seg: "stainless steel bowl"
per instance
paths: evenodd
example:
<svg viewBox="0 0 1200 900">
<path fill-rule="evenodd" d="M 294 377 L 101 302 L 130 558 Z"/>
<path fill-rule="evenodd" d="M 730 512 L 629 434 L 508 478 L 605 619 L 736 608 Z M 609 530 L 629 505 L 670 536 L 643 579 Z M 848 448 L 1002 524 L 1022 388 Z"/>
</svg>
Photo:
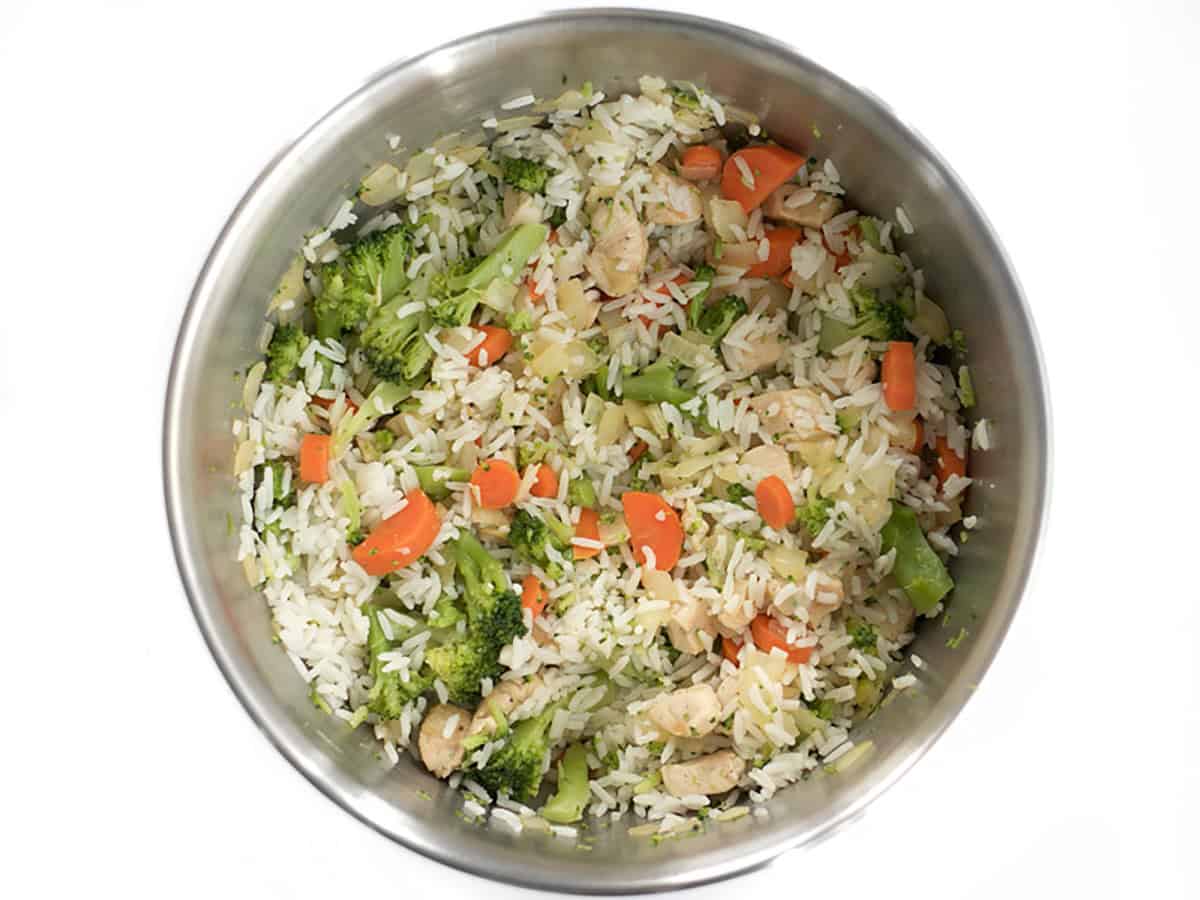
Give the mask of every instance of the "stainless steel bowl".
<svg viewBox="0 0 1200 900">
<path fill-rule="evenodd" d="M 317 788 L 362 821 L 411 849 L 461 869 L 513 883 L 575 892 L 629 892 L 675 888 L 715 880 L 759 866 L 783 851 L 828 835 L 855 817 L 917 760 L 962 709 L 1000 646 L 1029 576 L 1044 517 L 1049 457 L 1047 396 L 1035 333 L 1017 281 L 992 231 L 960 182 L 936 153 L 880 103 L 775 40 L 713 21 L 649 11 L 599 10 L 550 15 L 469 37 L 399 64 L 374 77 L 281 153 L 249 189 L 218 239 L 197 281 L 180 330 L 167 392 L 164 442 L 165 498 L 180 572 L 200 628 L 229 684 L 265 735 Z M 918 229 L 905 246 L 928 275 L 930 292 L 970 336 L 971 360 L 980 400 L 976 413 L 993 421 L 996 448 L 973 457 L 970 508 L 981 524 L 955 564 L 954 616 L 968 631 L 956 650 L 934 629 L 916 639 L 919 686 L 899 695 L 861 728 L 855 738 L 874 741 L 874 751 L 845 773 L 813 780 L 775 796 L 763 823 L 750 817 L 711 828 L 703 835 L 656 846 L 619 825 L 590 832 L 591 852 L 581 854 L 571 842 L 468 824 L 455 815 L 461 798 L 406 759 L 394 771 L 383 768 L 366 728 L 354 732 L 314 709 L 290 662 L 272 641 L 267 606 L 245 583 L 226 524 L 227 512 L 238 516 L 231 475 L 231 406 L 240 393 L 231 373 L 251 362 L 267 299 L 305 231 L 321 224 L 381 154 L 386 133 L 399 130 L 411 147 L 497 111 L 500 103 L 519 94 L 555 95 L 566 81 L 632 89 L 643 72 L 696 81 L 756 112 L 783 143 L 833 155 L 857 207 L 888 214 L 901 203 Z"/>
</svg>

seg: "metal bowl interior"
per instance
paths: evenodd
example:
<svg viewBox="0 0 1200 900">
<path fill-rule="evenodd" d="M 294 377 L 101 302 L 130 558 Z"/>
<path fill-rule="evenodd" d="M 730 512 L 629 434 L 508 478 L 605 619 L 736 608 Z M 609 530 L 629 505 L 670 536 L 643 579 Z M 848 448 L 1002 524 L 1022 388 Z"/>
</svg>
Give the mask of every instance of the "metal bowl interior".
<svg viewBox="0 0 1200 900">
<path fill-rule="evenodd" d="M 336 108 L 277 158 L 250 189 L 218 240 L 197 282 L 178 339 L 165 410 L 164 466 L 168 515 L 181 574 L 201 629 L 228 682 L 265 735 L 314 785 L 359 819 L 413 850 L 473 873 L 530 886 L 580 892 L 628 892 L 675 888 L 720 878 L 760 865 L 782 851 L 827 835 L 857 814 L 920 757 L 968 700 L 1003 639 L 1027 581 L 1044 515 L 1048 464 L 1048 413 L 1037 341 L 1020 290 L 992 231 L 960 183 L 937 154 L 876 101 L 773 40 L 712 21 L 652 12 L 592 11 L 549 16 L 466 38 L 386 70 Z M 272 643 L 267 605 L 244 581 L 226 525 L 226 514 L 238 515 L 230 468 L 233 449 L 230 425 L 240 388 L 230 374 L 251 362 L 267 300 L 304 232 L 320 226 L 372 165 L 386 154 L 385 134 L 397 131 L 415 148 L 446 132 L 475 123 L 518 94 L 555 95 L 567 83 L 591 81 L 609 91 L 636 87 L 636 76 L 648 72 L 695 81 L 757 113 L 780 142 L 834 156 L 855 206 L 888 215 L 901 203 L 918 229 L 903 245 L 928 276 L 928 288 L 969 336 L 979 403 L 976 413 L 991 420 L 997 448 L 974 457 L 969 509 L 982 524 L 955 563 L 954 615 L 967 634 L 955 650 L 935 628 L 916 639 L 918 686 L 900 694 L 857 730 L 856 739 L 874 741 L 873 751 L 845 773 L 817 778 L 776 795 L 763 822 L 750 817 L 716 826 L 699 836 L 658 844 L 629 836 L 621 824 L 589 831 L 590 852 L 580 853 L 570 841 L 469 824 L 456 814 L 461 798 L 407 759 L 386 770 L 365 727 L 354 732 L 314 709 L 286 656 Z"/>
</svg>

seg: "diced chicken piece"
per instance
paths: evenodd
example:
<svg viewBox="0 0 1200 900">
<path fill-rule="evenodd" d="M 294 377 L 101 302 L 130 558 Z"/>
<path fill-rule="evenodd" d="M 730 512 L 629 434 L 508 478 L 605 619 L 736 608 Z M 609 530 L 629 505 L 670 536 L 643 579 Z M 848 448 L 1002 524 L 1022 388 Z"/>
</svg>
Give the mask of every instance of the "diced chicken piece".
<svg viewBox="0 0 1200 900">
<path fill-rule="evenodd" d="M 741 465 L 746 469 L 758 480 L 775 474 L 791 487 L 794 476 L 789 453 L 783 448 L 777 445 L 770 445 L 764 444 L 750 450 L 743 454 L 740 460 Z"/>
<path fill-rule="evenodd" d="M 718 632 L 715 619 L 711 615 L 705 605 L 685 591 L 679 591 L 679 602 L 672 604 L 671 617 L 667 624 L 668 636 L 673 646 L 682 652 L 695 655 L 707 652 Z M 703 636 L 708 635 L 707 642 Z"/>
<path fill-rule="evenodd" d="M 791 183 L 782 186 L 769 195 L 763 206 L 764 215 L 772 219 L 806 227 L 819 228 L 835 216 L 841 210 L 841 202 L 839 198 Z"/>
<path fill-rule="evenodd" d="M 418 738 L 418 746 L 422 762 L 431 773 L 440 778 L 445 778 L 461 765 L 464 755 L 464 743 L 472 715 L 462 708 L 449 704 L 438 704 L 428 711 L 421 725 Z M 449 737 L 445 734 L 450 726 Z"/>
<path fill-rule="evenodd" d="M 787 390 L 765 392 L 748 401 L 750 407 L 758 413 L 761 425 L 766 431 L 774 436 L 786 436 L 802 440 L 814 439 L 826 434 L 818 427 L 818 418 L 824 415 L 826 411 L 820 396 L 815 390 L 808 388 L 796 388 Z"/>
<path fill-rule="evenodd" d="M 710 733 L 718 724 L 721 710 L 721 705 L 713 688 L 706 684 L 698 684 L 660 696 L 648 710 L 648 718 L 665 733 L 681 737 L 702 737 Z"/>
<path fill-rule="evenodd" d="M 683 179 L 673 175 L 659 165 L 652 169 L 651 187 L 656 193 L 660 193 L 667 199 L 663 202 L 657 201 L 648 202 L 644 208 L 647 220 L 652 223 L 666 225 L 683 225 L 699 221 L 703 215 L 703 200 L 700 190 Z"/>
<path fill-rule="evenodd" d="M 592 215 L 591 230 L 593 237 L 593 247 L 585 262 L 588 272 L 592 275 L 601 291 L 610 296 L 621 296 L 634 290 L 640 282 L 647 258 L 648 244 L 644 228 L 628 203 L 618 200 L 600 204 Z"/>
<path fill-rule="evenodd" d="M 735 787 L 745 770 L 747 764 L 731 750 L 722 750 L 681 763 L 664 765 L 661 770 L 663 783 L 669 793 L 676 797 L 699 794 L 708 795 L 723 793 Z"/>
<path fill-rule="evenodd" d="M 502 540 L 507 536 L 511 522 L 511 515 L 504 510 L 483 508 L 477 504 L 472 507 L 471 520 L 480 535 L 497 540 Z"/>
<path fill-rule="evenodd" d="M 725 362 L 730 369 L 740 373 L 752 373 L 766 370 L 775 366 L 783 353 L 784 345 L 775 334 L 761 334 L 750 338 L 744 338 L 736 344 L 727 339 L 722 341 L 721 349 Z"/>
<path fill-rule="evenodd" d="M 503 212 L 505 228 L 511 228 L 525 224 L 536 224 L 542 221 L 542 212 L 533 196 L 523 191 L 510 187 L 506 187 L 503 196 Z"/>
<path fill-rule="evenodd" d="M 543 682 L 539 675 L 528 680 L 516 681 L 505 680 L 496 685 L 476 710 L 467 733 L 467 738 L 479 734 L 491 734 L 496 728 L 495 710 L 506 717 L 540 688 Z"/>
<path fill-rule="evenodd" d="M 705 199 L 703 206 L 703 212 L 709 231 L 726 243 L 744 240 L 746 236 L 745 231 L 748 224 L 748 215 L 739 202 L 732 200 L 724 200 L 714 188 L 704 193 Z"/>
<path fill-rule="evenodd" d="M 757 614 L 756 606 L 751 599 L 741 595 L 733 605 L 726 605 L 717 616 L 717 620 L 723 632 L 732 636 L 740 632 L 751 623 Z"/>
<path fill-rule="evenodd" d="M 709 245 L 707 252 L 707 262 L 714 267 L 722 266 L 733 267 L 741 269 L 748 269 L 760 262 L 759 241 L 734 241 L 724 243 L 718 248 L 715 243 Z"/>
</svg>

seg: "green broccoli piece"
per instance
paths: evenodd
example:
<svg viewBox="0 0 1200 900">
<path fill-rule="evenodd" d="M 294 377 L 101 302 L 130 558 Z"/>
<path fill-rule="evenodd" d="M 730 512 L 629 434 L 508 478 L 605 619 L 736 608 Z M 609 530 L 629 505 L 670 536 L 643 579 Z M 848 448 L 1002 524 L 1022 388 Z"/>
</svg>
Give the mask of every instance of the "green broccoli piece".
<svg viewBox="0 0 1200 900">
<path fill-rule="evenodd" d="M 832 699 L 824 698 L 814 704 L 809 708 L 821 719 L 827 721 L 832 719 L 836 711 L 836 704 Z"/>
<path fill-rule="evenodd" d="M 491 254 L 479 261 L 461 262 L 448 271 L 437 275 L 431 280 L 430 297 L 431 312 L 435 322 L 445 327 L 456 327 L 468 324 L 484 293 L 491 283 L 498 278 L 513 280 L 519 277 L 525 266 L 548 237 L 548 228 L 540 223 L 516 226 L 504 235 Z"/>
<path fill-rule="evenodd" d="M 707 265 L 702 265 L 694 272 L 692 281 L 704 283 L 706 287 L 690 299 L 687 309 L 689 327 L 693 330 L 699 330 L 701 318 L 704 311 L 706 301 L 711 289 L 711 284 L 716 276 L 715 269 Z"/>
<path fill-rule="evenodd" d="M 710 344 L 718 344 L 733 326 L 736 321 L 747 313 L 748 309 L 745 300 L 733 295 L 729 295 L 718 300 L 703 310 L 699 317 L 698 326 L 699 331 L 706 336 Z"/>
<path fill-rule="evenodd" d="M 433 629 L 447 629 L 455 627 L 459 622 L 465 619 L 465 614 L 450 594 L 443 594 L 436 603 L 427 620 L 427 624 Z"/>
<path fill-rule="evenodd" d="M 840 411 L 835 414 L 835 420 L 841 433 L 848 433 L 858 427 L 861 421 L 863 409 L 859 407 L 849 407 Z"/>
<path fill-rule="evenodd" d="M 468 634 L 464 638 L 430 649 L 426 654 L 426 665 L 445 684 L 454 702 L 470 705 L 478 700 L 482 678 L 496 678 L 503 670 L 498 658 L 502 648 L 526 631 L 519 597 L 509 587 L 507 578 L 501 566 L 470 532 L 463 532 L 449 548 L 463 582 Z"/>
<path fill-rule="evenodd" d="M 960 329 L 954 329 L 951 334 L 949 339 L 948 344 L 952 351 L 963 357 L 968 353 L 967 344 L 964 332 Z"/>
<path fill-rule="evenodd" d="M 381 455 L 390 451 L 394 447 L 396 437 L 394 433 L 385 428 L 373 433 L 373 441 L 376 451 Z"/>
<path fill-rule="evenodd" d="M 696 94 L 687 89 L 672 86 L 668 90 L 676 105 L 682 108 L 695 111 L 701 110 L 701 103 Z"/>
<path fill-rule="evenodd" d="M 608 364 L 607 362 L 600 365 L 593 374 L 586 379 L 584 387 L 587 392 L 595 395 L 606 401 L 610 401 L 613 399 L 612 394 L 608 387 Z"/>
<path fill-rule="evenodd" d="M 527 333 L 533 329 L 533 321 L 531 313 L 523 309 L 522 311 L 509 313 L 506 319 L 506 326 L 509 331 L 516 335 Z"/>
<path fill-rule="evenodd" d="M 883 252 L 883 248 L 880 233 L 880 220 L 865 216 L 860 216 L 857 221 L 862 240 L 878 252 Z"/>
<path fill-rule="evenodd" d="M 883 552 L 897 551 L 892 573 L 918 614 L 924 615 L 932 610 L 955 586 L 943 562 L 930 546 L 913 509 L 893 500 L 892 514 L 881 530 Z"/>
<path fill-rule="evenodd" d="M 294 481 L 289 483 L 286 492 L 283 488 L 285 470 L 288 465 L 283 459 L 268 460 L 260 469 L 258 481 L 259 485 L 269 469 L 272 475 L 273 495 L 275 503 L 284 508 L 291 506 L 294 501 Z"/>
<path fill-rule="evenodd" d="M 558 783 L 556 792 L 541 809 L 540 815 L 548 821 L 561 824 L 567 824 L 580 820 L 590 797 L 587 752 L 583 744 L 576 743 L 567 748 L 558 764 Z"/>
<path fill-rule="evenodd" d="M 380 623 L 381 610 L 368 604 L 364 609 L 368 616 L 369 626 L 367 645 L 369 664 L 369 673 L 372 681 L 367 700 L 368 709 L 386 720 L 400 718 L 405 705 L 422 694 L 432 686 L 432 679 L 424 672 L 410 673 L 407 681 L 403 680 L 401 673 L 397 671 L 385 672 L 380 655 L 392 648 Z"/>
<path fill-rule="evenodd" d="M 275 329 L 266 352 L 266 362 L 265 379 L 278 384 L 290 380 L 310 339 L 301 328 L 292 324 L 284 324 Z"/>
<path fill-rule="evenodd" d="M 816 537 L 822 531 L 829 519 L 834 505 L 833 500 L 826 498 L 816 498 L 809 500 L 796 510 L 796 521 L 802 523 L 812 536 Z"/>
<path fill-rule="evenodd" d="M 959 367 L 958 374 L 958 388 L 957 392 L 959 400 L 963 408 L 968 409 L 973 407 L 976 402 L 976 397 L 973 383 L 968 366 L 964 365 Z"/>
<path fill-rule="evenodd" d="M 676 374 L 679 368 L 679 362 L 666 356 L 660 356 L 654 363 L 644 369 L 638 374 L 623 380 L 623 394 L 626 399 L 648 403 L 656 403 L 666 402 L 678 406 L 692 400 L 696 395 L 694 391 L 680 387 L 676 379 Z"/>
<path fill-rule="evenodd" d="M 530 802 L 537 796 L 543 779 L 545 762 L 552 745 L 548 733 L 555 714 L 565 701 L 558 701 L 548 705 L 539 715 L 519 722 L 512 727 L 504 743 L 494 751 L 484 766 L 473 771 L 472 776 L 493 794 L 502 791 L 520 802 Z"/>
<path fill-rule="evenodd" d="M 415 466 L 414 470 L 417 476 L 420 489 L 432 500 L 442 500 L 450 495 L 450 490 L 447 486 L 446 482 L 465 482 L 469 480 L 471 474 L 467 470 L 448 466 Z"/>
<path fill-rule="evenodd" d="M 401 224 L 372 234 L 344 249 L 336 260 L 321 265 L 318 270 L 322 285 L 321 294 L 312 302 L 317 324 L 316 332 L 319 339 L 338 338 L 345 332 L 357 327 L 367 320 L 372 310 L 404 288 L 407 283 L 407 268 L 414 249 L 412 235 L 408 226 Z"/>
<path fill-rule="evenodd" d="M 852 638 L 852 646 L 857 649 L 865 651 L 872 651 L 876 649 L 878 636 L 874 627 L 862 620 L 852 619 L 847 624 L 847 630 Z"/>
<path fill-rule="evenodd" d="M 751 552 L 762 552 L 768 545 L 767 540 L 759 536 L 740 530 L 735 530 L 733 533 L 734 540 L 741 539 L 745 549 Z"/>
<path fill-rule="evenodd" d="M 550 172 L 549 168 L 544 165 L 533 160 L 521 158 L 503 158 L 500 164 L 502 181 L 520 190 L 533 194 L 539 193 L 543 191 Z"/>
<path fill-rule="evenodd" d="M 728 501 L 734 503 L 739 503 L 743 501 L 748 497 L 752 496 L 754 493 L 739 483 L 733 483 L 727 488 L 726 496 Z"/>
<path fill-rule="evenodd" d="M 822 316 L 818 348 L 822 353 L 830 353 L 850 340 L 861 337 L 873 340 L 902 340 L 907 334 L 905 310 L 895 301 L 880 301 L 874 290 L 856 289 L 850 292 L 857 310 L 857 317 L 854 323 L 850 324 L 826 315 Z"/>
<path fill-rule="evenodd" d="M 535 439 L 520 444 L 517 449 L 518 465 L 523 469 L 530 465 L 544 461 L 549 452 L 555 447 L 551 442 Z"/>
<path fill-rule="evenodd" d="M 558 228 L 565 224 L 567 216 L 565 206 L 553 206 L 548 219 L 548 223 L 551 228 Z"/>
<path fill-rule="evenodd" d="M 594 486 L 590 480 L 581 476 L 573 479 L 568 483 L 567 500 L 570 505 L 591 508 L 596 506 L 598 499 Z"/>
<path fill-rule="evenodd" d="M 519 557 L 530 564 L 539 566 L 547 575 L 556 580 L 562 577 L 564 569 L 558 561 L 551 558 L 549 547 L 565 556 L 570 549 L 571 532 L 549 514 L 545 518 L 521 508 L 514 516 L 508 536 L 509 542 Z"/>
<path fill-rule="evenodd" d="M 360 344 L 365 360 L 377 377 L 387 381 L 419 387 L 428 380 L 428 369 L 433 359 L 433 349 L 423 336 L 433 328 L 433 317 L 426 311 L 411 312 L 400 318 L 398 311 L 413 300 L 408 294 L 401 294 L 382 306 L 371 318 L 362 334 Z"/>
<path fill-rule="evenodd" d="M 368 431 L 377 419 L 392 412 L 395 406 L 407 398 L 413 389 L 410 385 L 382 381 L 373 389 L 355 413 L 343 417 L 334 428 L 331 455 L 335 459 L 342 455 L 359 434 Z"/>
</svg>

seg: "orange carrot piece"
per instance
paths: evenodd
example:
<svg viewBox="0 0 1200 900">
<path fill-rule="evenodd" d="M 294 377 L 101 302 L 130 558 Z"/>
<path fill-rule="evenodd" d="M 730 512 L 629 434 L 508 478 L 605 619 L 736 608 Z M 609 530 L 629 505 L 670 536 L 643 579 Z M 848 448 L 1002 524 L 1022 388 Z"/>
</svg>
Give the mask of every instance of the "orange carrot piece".
<svg viewBox="0 0 1200 900">
<path fill-rule="evenodd" d="M 914 439 L 910 451 L 914 453 L 919 452 L 924 443 L 924 428 L 921 419 L 918 418 L 913 421 L 914 429 Z"/>
<path fill-rule="evenodd" d="M 599 516 L 596 510 L 584 507 L 580 511 L 580 517 L 575 529 L 575 536 L 596 541 L 600 541 L 599 524 Z M 599 548 L 574 546 L 574 556 L 576 560 L 594 557 L 600 553 Z"/>
<path fill-rule="evenodd" d="M 314 396 L 310 399 L 313 404 L 321 407 L 327 410 L 331 409 L 336 400 L 318 396 Z M 345 398 L 346 414 L 352 414 L 358 411 L 358 406 L 347 395 Z"/>
<path fill-rule="evenodd" d="M 741 643 L 727 636 L 722 636 L 721 649 L 723 657 L 731 662 L 736 666 L 740 666 L 739 655 L 742 647 Z"/>
<path fill-rule="evenodd" d="M 738 201 L 747 213 L 759 206 L 771 193 L 789 180 L 804 165 L 806 158 L 776 145 L 758 145 L 744 148 L 731 155 L 724 164 L 721 183 L 721 193 L 723 198 Z M 750 173 L 752 185 L 746 184 L 739 161 L 745 164 Z"/>
<path fill-rule="evenodd" d="M 916 396 L 914 343 L 905 341 L 890 341 L 882 362 L 882 384 L 885 403 L 893 411 L 908 411 L 915 407 Z"/>
<path fill-rule="evenodd" d="M 501 327 L 489 325 L 482 325 L 475 327 L 484 334 L 484 340 L 466 354 L 469 363 L 478 367 L 495 364 L 506 354 L 512 345 L 513 339 L 512 333 Z M 481 363 L 481 356 L 486 352 L 486 363 Z"/>
<path fill-rule="evenodd" d="M 722 159 L 720 151 L 713 147 L 706 145 L 695 145 L 687 149 L 683 154 L 679 171 L 680 175 L 684 178 L 691 181 L 703 181 L 715 178 L 721 173 Z"/>
<path fill-rule="evenodd" d="M 371 576 L 383 576 L 403 568 L 422 556 L 434 542 L 440 529 L 441 522 L 433 502 L 418 488 L 405 494 L 407 505 L 380 523 L 352 552 L 353 559 Z"/>
<path fill-rule="evenodd" d="M 302 480 L 311 483 L 323 483 L 327 481 L 329 476 L 328 469 L 331 451 L 331 436 L 319 434 L 306 434 L 302 440 L 299 452 L 299 474 Z"/>
<path fill-rule="evenodd" d="M 550 466 L 538 463 L 535 478 L 530 490 L 532 496 L 543 498 L 557 497 L 559 486 L 557 475 Z"/>
<path fill-rule="evenodd" d="M 534 619 L 541 615 L 547 603 L 548 598 L 545 590 L 536 576 L 530 573 L 523 580 L 522 584 L 521 603 L 522 607 L 531 610 Z"/>
<path fill-rule="evenodd" d="M 648 444 L 644 441 L 638 441 L 632 446 L 628 452 L 628 456 L 631 462 L 636 462 L 648 451 Z"/>
<path fill-rule="evenodd" d="M 503 458 L 493 458 L 479 465 L 472 474 L 470 482 L 478 491 L 479 503 L 482 508 L 491 509 L 501 509 L 511 504 L 516 498 L 520 487 L 521 479 L 515 468 Z"/>
<path fill-rule="evenodd" d="M 525 285 L 533 302 L 538 302 L 543 298 L 543 294 L 537 289 L 537 284 L 532 275 L 525 280 Z"/>
<path fill-rule="evenodd" d="M 945 436 L 937 436 L 936 441 L 937 469 L 937 476 L 939 484 L 944 484 L 952 474 L 961 477 L 966 477 L 967 466 L 966 459 L 955 452 L 949 445 Z"/>
<path fill-rule="evenodd" d="M 788 272 L 791 266 L 791 248 L 803 239 L 803 234 L 800 229 L 783 227 L 765 230 L 765 236 L 769 244 L 768 259 L 753 264 L 746 272 L 747 277 L 757 278 L 778 277 Z"/>
<path fill-rule="evenodd" d="M 775 618 L 765 613 L 755 617 L 750 626 L 754 643 L 759 650 L 769 653 L 774 647 L 786 652 L 789 662 L 805 664 L 813 653 L 814 647 L 794 647 L 787 642 L 787 628 Z"/>
<path fill-rule="evenodd" d="M 645 565 L 647 559 L 644 549 L 648 547 L 654 556 L 655 568 L 662 571 L 669 571 L 675 566 L 681 555 L 684 533 L 678 514 L 660 495 L 646 492 L 626 492 L 622 497 L 622 504 L 630 533 L 634 556 L 640 564 Z"/>
<path fill-rule="evenodd" d="M 786 483 L 778 475 L 769 475 L 756 486 L 755 497 L 759 514 L 770 527 L 778 530 L 786 527 L 795 518 L 795 505 Z"/>
</svg>

